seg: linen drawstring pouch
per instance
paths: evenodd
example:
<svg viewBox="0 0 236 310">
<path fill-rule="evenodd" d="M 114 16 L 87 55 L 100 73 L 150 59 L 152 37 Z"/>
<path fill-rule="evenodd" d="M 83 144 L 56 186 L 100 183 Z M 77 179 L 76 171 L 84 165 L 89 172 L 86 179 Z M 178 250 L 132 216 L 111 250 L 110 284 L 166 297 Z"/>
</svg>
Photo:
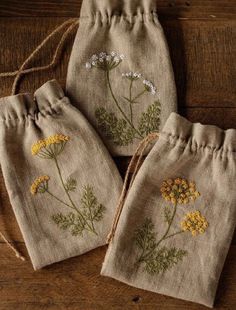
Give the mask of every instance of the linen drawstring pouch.
<svg viewBox="0 0 236 310">
<path fill-rule="evenodd" d="M 172 113 L 159 136 L 158 140 L 147 157 L 137 174 L 128 192 L 113 238 L 110 243 L 101 272 L 102 275 L 111 277 L 136 287 L 213 307 L 215 295 L 220 274 L 228 251 L 235 227 L 236 210 L 235 206 L 236 202 L 235 182 L 236 176 L 236 130 L 232 129 L 224 131 L 215 126 L 197 124 L 193 124 L 177 114 Z"/>
<path fill-rule="evenodd" d="M 0 99 L 0 135 L 1 139 L 0 150 L 1 166 L 6 186 L 14 212 L 35 270 L 42 267 L 64 259 L 84 253 L 106 243 L 106 238 L 114 213 L 114 208 L 122 187 L 122 180 L 108 152 L 94 130 L 78 110 L 70 104 L 69 100 L 64 94 L 62 89 L 55 80 L 47 82 L 33 94 L 21 94 Z"/>
<path fill-rule="evenodd" d="M 69 63 L 67 79 L 67 92 L 73 104 L 78 107 L 100 134 L 105 144 L 113 155 L 132 155 L 140 141 L 151 132 L 159 131 L 172 111 L 176 111 L 176 91 L 171 61 L 165 37 L 156 12 L 156 0 L 84 0 L 81 8 L 80 22 Z"/>
</svg>

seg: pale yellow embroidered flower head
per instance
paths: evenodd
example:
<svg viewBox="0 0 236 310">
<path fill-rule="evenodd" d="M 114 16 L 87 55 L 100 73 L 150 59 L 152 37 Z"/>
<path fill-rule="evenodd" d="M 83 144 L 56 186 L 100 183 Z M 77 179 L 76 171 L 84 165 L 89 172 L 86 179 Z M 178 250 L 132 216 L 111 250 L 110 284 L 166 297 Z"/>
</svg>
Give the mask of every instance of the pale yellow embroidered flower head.
<svg viewBox="0 0 236 310">
<path fill-rule="evenodd" d="M 40 140 L 33 144 L 31 148 L 32 155 L 37 155 L 40 157 L 49 159 L 54 158 L 60 154 L 63 150 L 65 145 L 70 138 L 68 136 L 61 134 L 56 134 L 54 135 L 49 137 L 42 140 Z"/>
<path fill-rule="evenodd" d="M 181 227 L 183 231 L 190 231 L 194 237 L 195 236 L 198 234 L 202 234 L 205 233 L 206 230 L 209 225 L 205 217 L 201 215 L 200 211 L 195 211 L 193 212 L 187 213 L 187 214 L 184 219 L 181 223 Z"/>
<path fill-rule="evenodd" d="M 175 178 L 177 179 L 170 179 L 166 180 L 163 182 L 160 190 L 162 194 L 162 196 L 166 201 L 170 201 L 173 204 L 187 204 L 196 200 L 200 195 L 200 193 L 196 190 L 196 186 L 194 182 L 190 182 L 184 179 L 180 178 Z"/>
<path fill-rule="evenodd" d="M 49 176 L 45 175 L 46 176 L 41 176 L 36 179 L 35 180 L 31 186 L 30 190 L 32 195 L 36 195 L 38 193 L 44 193 L 48 188 L 48 182 L 50 178 Z"/>
</svg>

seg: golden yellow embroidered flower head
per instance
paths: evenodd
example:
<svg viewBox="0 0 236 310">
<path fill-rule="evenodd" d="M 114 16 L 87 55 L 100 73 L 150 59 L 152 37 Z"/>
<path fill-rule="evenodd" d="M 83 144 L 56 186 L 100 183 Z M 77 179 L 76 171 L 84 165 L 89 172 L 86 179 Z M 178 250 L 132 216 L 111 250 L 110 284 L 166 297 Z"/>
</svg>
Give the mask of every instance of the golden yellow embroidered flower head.
<svg viewBox="0 0 236 310">
<path fill-rule="evenodd" d="M 51 177 L 44 175 L 46 176 L 41 176 L 36 179 L 31 186 L 31 191 L 32 195 L 36 195 L 38 193 L 43 193 L 47 190 L 48 186 L 48 182 L 50 178 Z"/>
<path fill-rule="evenodd" d="M 62 151 L 66 143 L 70 139 L 69 136 L 68 136 L 61 134 L 55 134 L 57 135 L 49 136 L 49 137 L 42 140 L 40 140 L 33 144 L 31 148 L 32 155 L 37 155 L 44 158 L 52 158 L 60 154 Z"/>
<path fill-rule="evenodd" d="M 163 182 L 160 190 L 162 194 L 162 196 L 166 201 L 170 201 L 173 204 L 187 204 L 196 200 L 200 195 L 200 193 L 196 190 L 196 186 L 194 182 L 190 182 L 184 179 L 180 178 L 175 178 L 177 179 L 170 179 L 166 180 Z"/>
<path fill-rule="evenodd" d="M 195 211 L 187 214 L 184 219 L 181 223 L 181 227 L 183 231 L 189 231 L 191 232 L 193 236 L 196 236 L 198 234 L 203 234 L 206 230 L 209 224 L 208 223 L 205 217 L 201 215 L 200 211 Z"/>
</svg>

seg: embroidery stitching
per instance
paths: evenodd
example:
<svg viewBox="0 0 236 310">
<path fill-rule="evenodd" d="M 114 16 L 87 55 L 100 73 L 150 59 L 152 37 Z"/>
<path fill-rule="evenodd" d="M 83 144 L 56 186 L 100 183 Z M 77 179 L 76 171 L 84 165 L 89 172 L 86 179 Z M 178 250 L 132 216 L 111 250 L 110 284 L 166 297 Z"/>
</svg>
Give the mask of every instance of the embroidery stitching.
<svg viewBox="0 0 236 310">
<path fill-rule="evenodd" d="M 53 160 L 63 189 L 67 197 L 67 201 L 65 201 L 54 194 L 49 188 L 49 183 L 50 177 L 46 175 L 36 178 L 30 189 L 32 195 L 47 193 L 52 198 L 64 206 L 74 211 L 67 214 L 58 213 L 51 216 L 53 221 L 59 228 L 64 230 L 69 229 L 73 236 L 81 235 L 82 237 L 84 231 L 88 231 L 98 235 L 94 223 L 102 220 L 106 208 L 102 204 L 98 203 L 96 196 L 95 196 L 93 188 L 89 185 L 84 186 L 82 194 L 81 203 L 82 207 L 78 208 L 71 197 L 70 192 L 75 192 L 77 185 L 77 181 L 70 177 L 65 181 L 64 181 L 58 159 L 58 157 L 64 149 L 66 144 L 70 139 L 70 137 L 59 134 L 38 141 L 32 145 L 31 150 L 32 155 L 35 155 L 43 159 Z"/>
<path fill-rule="evenodd" d="M 144 270 L 152 275 L 166 272 L 168 270 L 181 261 L 189 253 L 185 250 L 173 247 L 161 246 L 161 244 L 166 240 L 175 237 L 175 236 L 189 231 L 194 237 L 205 232 L 209 224 L 204 216 L 202 216 L 201 212 L 197 210 L 186 214 L 180 225 L 181 230 L 170 233 L 171 228 L 175 218 L 178 204 L 186 205 L 196 200 L 201 194 L 196 190 L 196 186 L 194 182 L 189 182 L 184 179 L 178 178 L 174 180 L 170 179 L 163 182 L 160 191 L 164 199 L 173 205 L 173 212 L 169 205 L 164 208 L 164 220 L 167 224 L 167 228 L 159 240 L 157 239 L 157 235 L 154 231 L 154 225 L 151 219 L 147 218 L 141 228 L 137 229 L 135 232 L 135 244 L 141 251 L 141 252 L 135 264 L 136 268 L 137 267 L 144 263 Z"/>
<path fill-rule="evenodd" d="M 137 127 L 134 124 L 133 113 L 134 115 L 134 105 L 140 104 L 138 100 L 146 93 L 149 93 L 156 96 L 157 90 L 151 81 L 144 79 L 143 84 L 144 87 L 141 92 L 135 95 L 133 93 L 133 85 L 142 78 L 142 74 L 134 72 L 123 73 L 122 77 L 127 79 L 129 82 L 128 96 L 122 96 L 122 99 L 129 104 L 129 114 L 128 116 L 114 93 L 110 76 L 110 72 L 120 65 L 125 58 L 123 54 L 120 55 L 115 52 L 109 54 L 102 52 L 97 55 L 93 55 L 90 60 L 86 64 L 86 68 L 89 69 L 96 68 L 105 72 L 106 79 L 109 90 L 117 109 L 122 116 L 122 118 L 118 118 L 114 112 L 108 112 L 105 108 L 100 107 L 95 110 L 95 115 L 98 124 L 98 128 L 104 133 L 107 138 L 112 140 L 114 144 L 121 146 L 126 146 L 134 142 L 135 138 L 141 140 L 150 133 L 159 130 L 160 122 L 161 106 L 159 101 L 156 101 L 146 109 L 148 110 L 142 113 Z"/>
</svg>

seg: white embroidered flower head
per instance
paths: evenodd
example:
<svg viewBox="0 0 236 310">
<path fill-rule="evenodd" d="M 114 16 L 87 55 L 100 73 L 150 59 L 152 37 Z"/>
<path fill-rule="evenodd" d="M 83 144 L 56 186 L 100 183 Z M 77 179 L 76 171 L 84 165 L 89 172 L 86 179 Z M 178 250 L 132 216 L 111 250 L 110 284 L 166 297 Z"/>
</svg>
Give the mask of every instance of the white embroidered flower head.
<svg viewBox="0 0 236 310">
<path fill-rule="evenodd" d="M 93 61 L 97 61 L 99 57 L 98 58 L 98 54 L 97 56 L 96 54 L 92 56 L 91 59 Z"/>
<path fill-rule="evenodd" d="M 143 83 L 145 87 L 145 89 L 153 95 L 155 95 L 157 92 L 157 90 L 153 83 L 147 80 L 143 80 Z"/>
<path fill-rule="evenodd" d="M 99 55 L 100 58 L 105 58 L 106 57 L 106 53 L 105 52 L 101 52 Z"/>
<path fill-rule="evenodd" d="M 92 67 L 92 63 L 88 62 L 86 64 L 86 68 L 89 69 L 93 68 Z"/>
<path fill-rule="evenodd" d="M 110 54 L 105 52 L 101 52 L 97 54 L 94 54 L 91 58 L 86 64 L 86 68 L 88 69 L 92 69 L 94 67 L 100 69 L 104 71 L 109 71 L 115 68 L 122 62 L 125 57 L 123 54 L 119 54 L 113 51 Z"/>
<path fill-rule="evenodd" d="M 135 72 L 130 72 L 126 73 L 123 73 L 122 76 L 123 77 L 128 79 L 132 81 L 140 79 L 142 76 L 142 74 Z"/>
<path fill-rule="evenodd" d="M 111 61 L 112 57 L 111 55 L 107 55 L 106 57 L 106 61 Z"/>
</svg>

